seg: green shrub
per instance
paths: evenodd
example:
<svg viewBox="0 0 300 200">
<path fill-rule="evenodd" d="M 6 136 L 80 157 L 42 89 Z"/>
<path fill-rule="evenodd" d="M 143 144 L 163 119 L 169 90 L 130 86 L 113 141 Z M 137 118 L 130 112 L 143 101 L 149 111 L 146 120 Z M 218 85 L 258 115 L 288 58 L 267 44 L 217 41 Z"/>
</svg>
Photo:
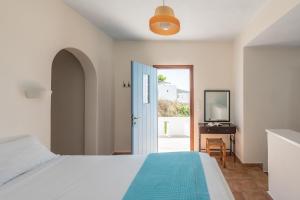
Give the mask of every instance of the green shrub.
<svg viewBox="0 0 300 200">
<path fill-rule="evenodd" d="M 158 102 L 158 116 L 163 117 L 189 117 L 190 115 L 190 108 L 189 104 L 180 103 L 176 101 L 160 100 Z"/>
<path fill-rule="evenodd" d="M 178 114 L 180 117 L 189 117 L 190 115 L 190 106 L 187 104 L 179 104 L 178 106 L 177 104 Z"/>
<path fill-rule="evenodd" d="M 167 77 L 161 74 L 159 74 L 158 77 L 158 82 L 162 82 L 166 81 Z"/>
</svg>

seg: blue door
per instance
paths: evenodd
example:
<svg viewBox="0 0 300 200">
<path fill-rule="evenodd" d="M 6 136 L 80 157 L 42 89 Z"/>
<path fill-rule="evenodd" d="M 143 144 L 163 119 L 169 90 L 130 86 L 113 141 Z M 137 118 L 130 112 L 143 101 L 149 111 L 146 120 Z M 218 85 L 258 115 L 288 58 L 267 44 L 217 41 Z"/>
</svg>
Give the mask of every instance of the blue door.
<svg viewBox="0 0 300 200">
<path fill-rule="evenodd" d="M 131 95 L 132 98 L 131 103 L 132 116 L 131 114 L 132 122 L 132 154 L 146 154 L 150 153 L 157 152 L 157 71 L 154 67 L 135 62 L 132 62 L 131 65 L 132 80 Z"/>
</svg>

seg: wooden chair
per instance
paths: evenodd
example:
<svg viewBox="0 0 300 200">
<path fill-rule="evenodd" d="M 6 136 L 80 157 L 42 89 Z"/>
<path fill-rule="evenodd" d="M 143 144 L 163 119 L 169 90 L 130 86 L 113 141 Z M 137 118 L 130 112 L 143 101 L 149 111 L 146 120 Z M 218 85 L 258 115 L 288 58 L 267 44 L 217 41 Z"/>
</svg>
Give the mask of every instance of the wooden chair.
<svg viewBox="0 0 300 200">
<path fill-rule="evenodd" d="M 226 165 L 226 146 L 222 139 L 223 138 L 207 138 L 206 141 L 206 150 L 209 155 L 211 155 L 211 150 L 214 149 L 220 149 L 220 157 L 222 164 L 222 165 L 225 169 Z"/>
</svg>

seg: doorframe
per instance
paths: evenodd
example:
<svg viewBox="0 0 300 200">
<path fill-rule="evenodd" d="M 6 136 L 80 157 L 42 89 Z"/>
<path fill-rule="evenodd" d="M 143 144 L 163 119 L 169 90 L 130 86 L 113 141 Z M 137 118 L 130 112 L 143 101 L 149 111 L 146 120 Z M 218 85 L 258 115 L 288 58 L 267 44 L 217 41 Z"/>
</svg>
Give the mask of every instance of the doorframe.
<svg viewBox="0 0 300 200">
<path fill-rule="evenodd" d="M 174 64 L 176 65 L 153 65 L 154 68 L 161 69 L 189 69 L 190 73 L 190 150 L 193 151 L 194 151 L 194 65 L 178 65 Z"/>
</svg>

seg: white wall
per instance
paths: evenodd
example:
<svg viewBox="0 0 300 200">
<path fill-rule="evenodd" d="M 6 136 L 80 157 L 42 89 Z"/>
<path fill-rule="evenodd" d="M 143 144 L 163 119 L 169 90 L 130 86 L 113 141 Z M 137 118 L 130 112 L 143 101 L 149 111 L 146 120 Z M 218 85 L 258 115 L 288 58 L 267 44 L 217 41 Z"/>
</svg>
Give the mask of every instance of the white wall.
<svg viewBox="0 0 300 200">
<path fill-rule="evenodd" d="M 98 110 L 97 123 L 94 128 L 98 135 L 97 143 L 99 148 L 93 153 L 111 153 L 113 140 L 112 129 L 112 101 L 113 91 L 112 52 L 112 47 L 113 43 L 112 39 L 97 29 L 60 0 L 45 0 L 41 1 L 37 0 L 2 0 L 0 8 L 0 87 L 1 94 L 0 113 L 0 137 L 24 134 L 34 134 L 44 143 L 50 147 L 50 97 L 35 100 L 25 99 L 22 89 L 23 85 L 29 82 L 40 85 L 48 90 L 51 90 L 51 70 L 52 62 L 56 54 L 61 50 L 68 47 L 76 48 L 82 51 L 89 57 L 93 64 L 97 73 L 98 93 L 98 99 L 94 108 Z"/>
<path fill-rule="evenodd" d="M 233 47 L 231 42 L 217 42 L 213 43 L 205 42 L 142 42 L 126 41 L 128 42 L 116 41 L 114 48 L 114 58 L 113 58 L 115 86 L 115 110 L 114 114 L 115 134 L 115 152 L 127 152 L 131 150 L 131 140 L 130 117 L 131 113 L 130 100 L 130 89 L 124 89 L 122 86 L 123 81 L 130 81 L 130 61 L 133 60 L 151 65 L 160 64 L 190 64 L 194 65 L 195 105 L 195 149 L 198 149 L 198 122 L 203 121 L 203 111 L 204 89 L 233 89 Z"/>
<path fill-rule="evenodd" d="M 238 132 L 236 136 L 237 155 L 243 163 L 247 163 L 254 162 L 247 159 L 249 152 L 244 149 L 245 145 L 244 144 L 248 142 L 245 138 L 246 133 L 244 130 L 244 123 L 246 120 L 244 116 L 245 115 L 244 108 L 245 103 L 244 84 L 244 77 L 245 73 L 244 68 L 244 48 L 253 40 L 260 34 L 286 14 L 296 6 L 300 3 L 300 0 L 271 0 L 262 8 L 258 12 L 248 25 L 245 28 L 241 34 L 236 39 L 234 43 L 234 90 L 236 95 L 233 97 L 235 102 L 234 106 L 235 108 L 235 117 L 236 123 L 238 127 Z M 256 160 L 255 163 L 259 162 L 259 160 Z"/>
<path fill-rule="evenodd" d="M 90 58 L 97 73 L 97 92 L 98 98 L 96 104 L 97 114 L 97 123 L 95 129 L 98 134 L 96 153 L 109 153 L 113 151 L 130 151 L 130 89 L 122 89 L 122 80 L 130 81 L 130 61 L 135 60 L 149 64 L 193 64 L 195 68 L 195 127 L 196 135 L 194 147 L 198 146 L 198 132 L 197 123 L 203 120 L 203 89 L 232 89 L 232 103 L 233 121 L 238 125 L 239 131 L 237 135 L 237 153 L 242 162 L 261 162 L 260 158 L 250 156 L 252 151 L 246 144 L 251 132 L 244 132 L 246 100 L 245 87 L 244 50 L 248 43 L 296 6 L 300 0 L 270 0 L 266 6 L 259 12 L 235 42 L 234 51 L 231 43 L 189 42 L 124 42 L 116 41 L 114 48 L 114 72 L 112 68 L 113 40 L 100 31 L 67 6 L 60 0 L 25 0 L 21 1 L 13 0 L 2 0 L 0 8 L 0 91 L 2 91 L 0 103 L 0 137 L 23 134 L 33 134 L 39 137 L 46 145 L 50 146 L 50 97 L 36 100 L 25 99 L 22 89 L 24 84 L 35 83 L 49 90 L 51 85 L 51 66 L 55 55 L 61 50 L 68 47 L 78 48 Z M 294 117 L 291 121 L 293 127 L 299 123 Z M 113 149 L 113 140 L 116 141 Z"/>
<path fill-rule="evenodd" d="M 292 129 L 300 132 L 300 106 L 299 102 L 300 96 L 300 92 L 299 88 L 300 84 L 300 48 L 268 47 L 258 47 L 254 48 L 245 48 L 245 61 L 244 65 L 245 75 L 245 93 L 245 123 L 245 134 L 244 138 L 245 159 L 251 163 L 263 163 L 266 171 L 267 168 L 267 138 L 265 130 L 268 129 Z"/>
<path fill-rule="evenodd" d="M 236 156 L 243 162 L 245 162 L 244 157 L 244 63 L 243 65 L 244 59 L 244 52 L 243 47 L 239 40 L 237 40 L 234 44 L 234 63 L 233 68 L 234 90 L 235 94 L 232 99 L 234 100 L 234 105 L 233 103 L 235 119 L 235 123 L 237 127 L 237 132 L 235 137 L 236 143 Z"/>
</svg>

